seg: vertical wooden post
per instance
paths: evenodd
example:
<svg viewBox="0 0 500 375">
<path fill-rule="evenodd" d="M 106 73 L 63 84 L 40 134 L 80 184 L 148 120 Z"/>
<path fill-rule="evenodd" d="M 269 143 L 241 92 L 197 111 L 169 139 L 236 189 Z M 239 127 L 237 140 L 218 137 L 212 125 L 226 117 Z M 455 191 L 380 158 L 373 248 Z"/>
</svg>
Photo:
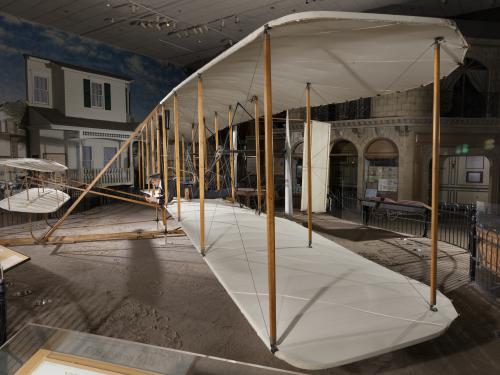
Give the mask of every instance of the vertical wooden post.
<svg viewBox="0 0 500 375">
<path fill-rule="evenodd" d="M 311 106 L 310 83 L 307 83 L 306 88 L 306 121 L 307 143 L 307 204 L 308 226 L 308 246 L 312 248 L 312 149 L 312 139 L 311 116 Z"/>
<path fill-rule="evenodd" d="M 437 269 L 438 235 L 439 185 L 440 159 L 439 161 L 440 153 L 440 48 L 441 38 L 437 38 L 435 43 L 434 52 L 434 73 L 433 96 L 433 135 L 432 158 L 432 181 L 431 224 L 431 248 L 430 293 L 430 306 L 431 310 L 436 311 Z"/>
<path fill-rule="evenodd" d="M 155 136 L 154 121 L 155 115 L 153 115 L 150 122 L 150 139 L 151 165 L 151 172 L 153 175 L 156 171 L 155 152 Z"/>
<path fill-rule="evenodd" d="M 182 178 L 184 182 L 186 177 L 185 174 L 185 144 L 184 135 L 182 135 L 182 147 L 181 160 Z"/>
<path fill-rule="evenodd" d="M 196 165 L 197 167 L 196 158 L 196 147 L 195 136 L 196 134 L 195 125 L 193 122 L 192 127 L 192 162 L 194 170 L 196 171 Z"/>
<path fill-rule="evenodd" d="M 141 138 L 139 142 L 138 143 L 138 153 L 137 151 L 138 157 L 138 187 L 139 189 L 143 189 L 143 167 L 142 169 L 143 161 L 143 151 L 142 153 L 143 147 L 143 135 L 141 132 Z"/>
<path fill-rule="evenodd" d="M 149 123 L 148 123 L 145 128 L 146 128 L 146 141 L 145 145 L 146 153 L 146 185 L 149 192 L 151 190 L 150 177 L 151 173 L 150 166 L 150 158 L 149 153 L 150 149 L 149 140 Z"/>
<path fill-rule="evenodd" d="M 214 117 L 215 141 L 215 154 L 217 159 L 216 160 L 216 188 L 219 192 L 221 188 L 220 183 L 220 166 L 219 147 L 218 120 L 218 116 L 217 112 L 215 112 Z"/>
<path fill-rule="evenodd" d="M 156 147 L 157 151 L 156 155 L 157 161 L 157 168 L 158 174 L 161 170 L 161 150 L 161 144 L 162 140 L 160 136 L 160 126 L 164 127 L 163 128 L 162 130 L 166 130 L 166 120 L 165 116 L 167 115 L 167 111 L 163 109 L 162 117 L 157 116 L 156 127 L 156 132 L 157 136 L 156 141 Z M 159 120 L 162 119 L 163 121 Z M 160 113 L 162 112 L 161 110 Z"/>
<path fill-rule="evenodd" d="M 233 132 L 232 125 L 233 119 L 232 106 L 229 106 L 228 115 L 229 132 L 230 164 L 230 169 L 231 191 L 231 197 L 233 202 L 235 202 L 235 181 L 234 170 L 233 137 Z"/>
<path fill-rule="evenodd" d="M 175 144 L 174 148 L 175 158 L 176 184 L 177 208 L 177 212 L 178 220 L 181 221 L 181 180 L 179 150 L 179 121 L 178 98 L 176 93 L 174 94 L 173 103 L 174 128 L 175 134 L 174 132 L 175 141 L 174 139 Z"/>
<path fill-rule="evenodd" d="M 158 154 L 158 159 L 163 161 L 163 182 L 165 198 L 165 206 L 168 202 L 168 131 L 167 126 L 169 113 L 167 109 L 164 109 L 162 118 L 163 120 L 161 125 L 162 127 L 162 149 L 163 157 L 162 159 L 159 151 Z M 159 140 L 157 144 L 160 151 L 160 145 Z M 160 171 L 161 170 L 160 165 L 158 165 Z"/>
<path fill-rule="evenodd" d="M 205 186 L 205 165 L 203 161 L 205 157 L 205 130 L 204 123 L 203 100 L 203 85 L 201 75 L 198 78 L 198 125 L 199 147 L 199 186 L 200 208 L 200 250 L 203 256 L 205 253 L 205 212 L 204 208 Z"/>
<path fill-rule="evenodd" d="M 262 190 L 261 181 L 260 158 L 260 122 L 259 103 L 258 98 L 256 95 L 253 99 L 254 103 L 254 107 L 255 115 L 254 113 L 255 121 L 255 145 L 256 153 L 255 157 L 256 173 L 257 195 L 257 208 L 260 213 L 261 211 L 261 206 Z"/>
<path fill-rule="evenodd" d="M 268 260 L 269 316 L 270 330 L 269 334 L 270 338 L 270 347 L 273 354 L 277 349 L 276 314 L 276 283 L 275 246 L 275 229 L 274 206 L 274 166 L 273 143 L 272 96 L 271 73 L 271 63 L 270 36 L 267 27 L 264 33 L 264 108 L 265 130 L 265 155 L 266 177 L 266 205 Z"/>
</svg>

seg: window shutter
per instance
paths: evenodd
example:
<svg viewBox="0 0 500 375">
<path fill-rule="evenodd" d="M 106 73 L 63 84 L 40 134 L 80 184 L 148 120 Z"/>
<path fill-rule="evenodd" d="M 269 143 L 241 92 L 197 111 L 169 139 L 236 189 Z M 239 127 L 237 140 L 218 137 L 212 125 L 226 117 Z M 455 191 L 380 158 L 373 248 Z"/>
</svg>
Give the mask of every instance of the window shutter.
<svg viewBox="0 0 500 375">
<path fill-rule="evenodd" d="M 91 106 L 91 99 L 90 84 L 90 80 L 86 79 L 83 80 L 84 98 L 84 107 L 86 107 L 90 108 Z"/>
<path fill-rule="evenodd" d="M 111 91 L 110 84 L 108 83 L 104 83 L 104 92 L 105 106 L 105 110 L 111 110 Z"/>
</svg>

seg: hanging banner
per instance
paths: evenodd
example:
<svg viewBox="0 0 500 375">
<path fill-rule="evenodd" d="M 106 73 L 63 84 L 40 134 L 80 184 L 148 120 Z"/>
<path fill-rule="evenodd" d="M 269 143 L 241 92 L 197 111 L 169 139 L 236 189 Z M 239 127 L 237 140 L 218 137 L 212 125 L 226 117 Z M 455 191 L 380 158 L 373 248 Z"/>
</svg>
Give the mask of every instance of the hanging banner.
<svg viewBox="0 0 500 375">
<path fill-rule="evenodd" d="M 331 124 L 317 121 L 311 121 L 312 131 L 312 211 L 319 213 L 326 212 L 327 202 L 329 167 L 330 142 Z M 307 149 L 308 141 L 306 132 L 304 132 L 303 162 L 301 206 L 301 210 L 304 211 L 307 209 L 307 193 L 308 189 L 307 182 Z"/>
</svg>

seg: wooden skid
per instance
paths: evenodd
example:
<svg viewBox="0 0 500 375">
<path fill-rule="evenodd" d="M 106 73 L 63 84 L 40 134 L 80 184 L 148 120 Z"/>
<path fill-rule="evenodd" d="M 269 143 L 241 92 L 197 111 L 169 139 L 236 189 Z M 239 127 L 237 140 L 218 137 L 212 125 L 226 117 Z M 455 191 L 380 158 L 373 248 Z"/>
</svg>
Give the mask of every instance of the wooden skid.
<svg viewBox="0 0 500 375">
<path fill-rule="evenodd" d="M 118 232 L 94 234 L 59 236 L 50 237 L 44 244 L 67 244 L 83 242 L 105 241 L 112 240 L 129 240 L 150 239 L 162 237 L 166 234 L 162 231 L 133 231 L 131 232 Z M 33 237 L 21 237 L 20 238 L 0 239 L 0 245 L 7 246 L 12 246 L 33 245 L 40 244 Z M 167 230 L 167 237 L 174 237 L 185 236 L 184 230 L 180 229 Z"/>
</svg>

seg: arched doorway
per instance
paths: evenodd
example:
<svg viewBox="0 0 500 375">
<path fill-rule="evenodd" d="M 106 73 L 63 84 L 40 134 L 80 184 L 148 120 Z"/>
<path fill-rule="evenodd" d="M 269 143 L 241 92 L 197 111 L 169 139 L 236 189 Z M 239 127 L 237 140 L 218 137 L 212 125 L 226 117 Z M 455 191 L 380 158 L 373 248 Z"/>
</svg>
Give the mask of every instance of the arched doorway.
<svg viewBox="0 0 500 375">
<path fill-rule="evenodd" d="M 394 200 L 398 200 L 398 173 L 399 153 L 396 145 L 391 141 L 387 139 L 378 139 L 373 141 L 366 147 L 365 154 L 365 198 L 386 198 Z"/>
<path fill-rule="evenodd" d="M 356 200 L 357 198 L 357 185 L 358 163 L 358 153 L 356 148 L 352 142 L 345 140 L 340 140 L 335 142 L 331 150 L 330 157 L 329 193 L 336 197 L 349 198 Z"/>
</svg>

